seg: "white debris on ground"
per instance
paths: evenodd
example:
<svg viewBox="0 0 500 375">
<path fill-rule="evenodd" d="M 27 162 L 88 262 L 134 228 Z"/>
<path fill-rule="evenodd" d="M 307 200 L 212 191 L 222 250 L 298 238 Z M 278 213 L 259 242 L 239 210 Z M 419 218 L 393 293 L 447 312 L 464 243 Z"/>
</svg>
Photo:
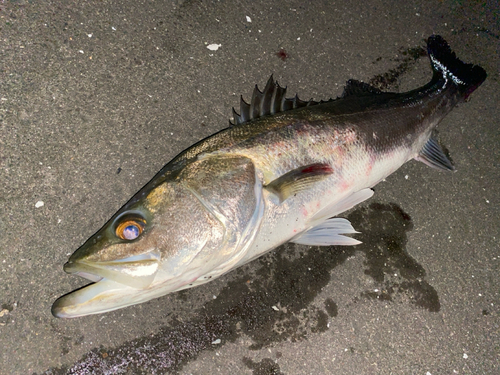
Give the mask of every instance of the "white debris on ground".
<svg viewBox="0 0 500 375">
<path fill-rule="evenodd" d="M 212 51 L 216 51 L 223 45 L 219 44 L 210 44 L 206 46 L 208 47 L 207 48 Z"/>
</svg>

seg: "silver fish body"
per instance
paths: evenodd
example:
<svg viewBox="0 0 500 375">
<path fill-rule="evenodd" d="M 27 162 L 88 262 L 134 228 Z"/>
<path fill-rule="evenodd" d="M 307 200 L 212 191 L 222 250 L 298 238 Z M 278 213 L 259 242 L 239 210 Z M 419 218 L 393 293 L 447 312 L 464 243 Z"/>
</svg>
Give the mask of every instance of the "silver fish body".
<svg viewBox="0 0 500 375">
<path fill-rule="evenodd" d="M 345 234 L 357 233 L 349 222 L 336 216 L 372 196 L 371 188 L 410 159 L 416 159 L 440 170 L 454 170 L 433 136 L 433 130 L 441 119 L 459 103 L 467 98 L 487 77 L 482 68 L 459 61 L 440 36 L 431 36 L 428 41 L 428 50 L 434 72 L 432 81 L 423 87 L 403 94 L 385 93 L 358 81 L 349 81 L 342 97 L 326 102 L 302 102 L 297 98 L 285 99 L 285 90 L 270 79 L 263 92 L 255 91 L 250 104 L 242 103 L 234 125 L 192 146 L 170 162 L 93 236 L 71 256 L 64 268 L 66 272 L 83 276 L 95 283 L 59 298 L 53 305 L 52 312 L 57 317 L 74 317 L 114 310 L 207 282 L 289 241 L 311 245 L 354 245 L 360 242 Z"/>
</svg>

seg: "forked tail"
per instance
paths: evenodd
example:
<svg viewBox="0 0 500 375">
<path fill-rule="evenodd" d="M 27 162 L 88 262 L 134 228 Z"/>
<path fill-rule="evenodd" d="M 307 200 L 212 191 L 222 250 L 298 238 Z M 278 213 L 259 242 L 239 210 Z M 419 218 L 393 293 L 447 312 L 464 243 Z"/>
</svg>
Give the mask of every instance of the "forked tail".
<svg viewBox="0 0 500 375">
<path fill-rule="evenodd" d="M 468 64 L 461 61 L 450 48 L 447 42 L 440 35 L 433 35 L 428 38 L 427 44 L 427 48 L 434 74 L 433 81 L 443 79 L 446 85 L 450 79 L 458 88 L 465 100 L 485 80 L 487 75 L 484 69 L 478 65 Z"/>
</svg>

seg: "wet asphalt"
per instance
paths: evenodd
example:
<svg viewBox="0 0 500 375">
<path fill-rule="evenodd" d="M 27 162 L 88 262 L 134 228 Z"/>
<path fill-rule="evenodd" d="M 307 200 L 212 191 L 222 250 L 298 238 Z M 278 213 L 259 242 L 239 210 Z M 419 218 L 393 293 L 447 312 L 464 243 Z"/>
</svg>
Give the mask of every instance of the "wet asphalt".
<svg viewBox="0 0 500 375">
<path fill-rule="evenodd" d="M 500 12 L 497 2 L 435 1 L 392 2 L 383 0 L 346 2 L 256 1 L 5 1 L 0 1 L 0 337 L 0 374 L 9 374 L 453 374 L 500 374 L 500 297 L 499 202 L 500 162 L 499 99 Z M 434 33 L 444 36 L 462 60 L 482 65 L 489 77 L 471 98 L 445 118 L 439 127 L 440 138 L 452 157 L 458 172 L 440 173 L 412 160 L 376 187 L 374 198 L 344 214 L 360 232 L 360 246 L 320 248 L 288 244 L 208 284 L 110 313 L 69 320 L 54 319 L 49 309 L 56 298 L 85 284 L 85 280 L 65 274 L 61 268 L 71 253 L 98 229 L 169 160 L 193 143 L 228 126 L 232 106 L 239 106 L 239 94 L 250 97 L 254 84 L 264 85 L 270 74 L 304 99 L 326 99 L 340 95 L 347 78 L 361 79 L 385 90 L 404 91 L 426 83 L 432 74 L 423 49 L 425 38 Z"/>
</svg>

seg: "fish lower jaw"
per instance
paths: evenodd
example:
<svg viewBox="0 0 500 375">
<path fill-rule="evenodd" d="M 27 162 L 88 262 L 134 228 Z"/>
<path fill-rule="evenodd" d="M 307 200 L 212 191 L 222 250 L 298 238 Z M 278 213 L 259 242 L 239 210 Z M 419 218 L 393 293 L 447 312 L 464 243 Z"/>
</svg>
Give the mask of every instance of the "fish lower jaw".
<svg viewBox="0 0 500 375">
<path fill-rule="evenodd" d="M 74 318 L 83 316 L 108 312 L 148 301 L 183 289 L 190 288 L 193 284 L 203 283 L 210 280 L 204 280 L 195 278 L 191 279 L 172 279 L 159 281 L 144 289 L 137 289 L 115 281 L 103 278 L 99 281 L 88 285 L 61 297 L 55 301 L 52 307 L 52 314 L 58 318 Z"/>
<path fill-rule="evenodd" d="M 164 278 L 165 275 L 160 272 L 159 279 L 152 283 L 149 287 L 142 289 L 135 288 L 116 281 L 105 278 L 81 288 L 61 297 L 55 301 L 52 307 L 52 314 L 58 318 L 74 318 L 83 316 L 108 312 L 148 301 L 162 296 L 198 285 L 203 284 L 219 276 L 209 277 L 199 276 L 195 273 L 181 278 L 177 277 L 169 279 Z M 78 274 L 90 279 L 89 275 L 81 272 L 75 272 L 72 274 Z"/>
<path fill-rule="evenodd" d="M 86 286 L 61 297 L 55 301 L 52 307 L 52 313 L 55 317 L 62 318 L 74 318 L 92 314 L 102 313 L 118 309 L 139 302 L 134 302 L 135 299 L 130 297 L 140 295 L 141 290 L 136 289 L 114 281 L 103 278 L 97 282 Z"/>
</svg>

